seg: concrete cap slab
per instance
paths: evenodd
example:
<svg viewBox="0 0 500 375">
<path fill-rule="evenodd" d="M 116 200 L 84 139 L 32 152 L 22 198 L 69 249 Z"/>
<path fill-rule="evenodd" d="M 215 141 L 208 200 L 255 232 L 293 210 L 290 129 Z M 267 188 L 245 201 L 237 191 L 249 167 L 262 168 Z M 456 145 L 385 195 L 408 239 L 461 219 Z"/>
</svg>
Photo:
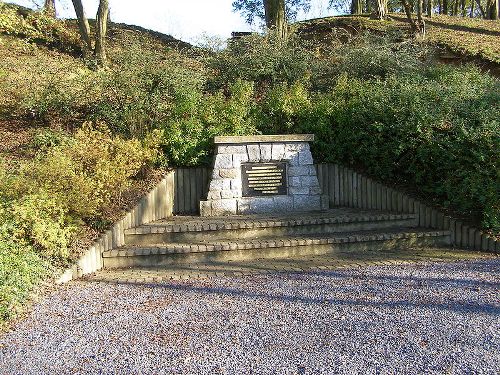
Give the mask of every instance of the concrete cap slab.
<svg viewBox="0 0 500 375">
<path fill-rule="evenodd" d="M 285 134 L 283 135 L 264 135 L 242 136 L 217 136 L 213 139 L 215 144 L 225 144 L 258 143 L 263 143 L 278 142 L 282 143 L 293 142 L 310 142 L 314 141 L 314 134 Z"/>
</svg>

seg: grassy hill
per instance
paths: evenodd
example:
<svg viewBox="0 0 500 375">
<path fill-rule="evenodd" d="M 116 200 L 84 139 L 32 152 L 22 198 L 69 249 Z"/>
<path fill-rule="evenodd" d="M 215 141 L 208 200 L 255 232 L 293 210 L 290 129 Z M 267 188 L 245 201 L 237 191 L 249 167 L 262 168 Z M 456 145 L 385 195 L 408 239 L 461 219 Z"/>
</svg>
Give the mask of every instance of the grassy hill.
<svg viewBox="0 0 500 375">
<path fill-rule="evenodd" d="M 449 59 L 462 58 L 466 61 L 475 61 L 490 68 L 498 75 L 500 60 L 500 21 L 455 17 L 440 15 L 435 15 L 431 18 L 425 18 L 426 26 L 426 36 L 423 42 L 443 48 L 443 56 Z M 333 33 L 343 30 L 351 35 L 366 31 L 382 34 L 406 33 L 411 29 L 404 14 L 390 14 L 387 21 L 372 20 L 368 15 L 364 16 L 352 16 L 332 17 L 309 20 L 298 23 L 299 31 L 315 38 L 327 37 Z"/>
</svg>

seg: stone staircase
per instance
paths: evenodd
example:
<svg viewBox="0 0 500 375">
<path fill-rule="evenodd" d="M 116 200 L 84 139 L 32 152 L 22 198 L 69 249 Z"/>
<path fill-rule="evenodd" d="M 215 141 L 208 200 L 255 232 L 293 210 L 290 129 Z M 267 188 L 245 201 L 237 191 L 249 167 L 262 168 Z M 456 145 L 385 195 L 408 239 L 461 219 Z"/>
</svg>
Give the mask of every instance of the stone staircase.
<svg viewBox="0 0 500 375">
<path fill-rule="evenodd" d="M 376 251 L 412 247 L 445 246 L 451 243 L 450 231 L 419 228 L 417 214 L 411 214 L 349 208 L 336 208 L 319 212 L 264 215 L 229 216 L 221 217 L 178 216 L 153 222 L 125 230 L 125 245 L 102 253 L 103 264 L 104 268 L 155 267 L 186 263 L 202 263 L 231 260 L 235 261 L 266 258 L 285 258 L 297 255 L 311 255 L 332 254 L 351 250 Z"/>
</svg>

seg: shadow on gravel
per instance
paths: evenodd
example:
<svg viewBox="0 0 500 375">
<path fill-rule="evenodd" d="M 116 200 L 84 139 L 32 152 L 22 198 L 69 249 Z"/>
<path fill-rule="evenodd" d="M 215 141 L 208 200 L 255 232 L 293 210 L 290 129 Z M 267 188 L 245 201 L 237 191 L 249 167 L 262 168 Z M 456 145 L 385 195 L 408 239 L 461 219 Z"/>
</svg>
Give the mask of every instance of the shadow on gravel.
<svg viewBox="0 0 500 375">
<path fill-rule="evenodd" d="M 126 282 L 115 281 L 114 284 L 153 288 L 161 288 L 169 290 L 208 295 L 216 295 L 246 298 L 253 301 L 258 300 L 276 301 L 288 303 L 293 303 L 341 306 L 376 307 L 398 308 L 403 307 L 410 308 L 446 310 L 465 313 L 481 313 L 500 317 L 500 304 L 475 304 L 465 300 L 452 300 L 448 303 L 438 301 L 432 302 L 429 298 L 438 298 L 435 290 L 432 297 L 426 296 L 424 290 L 418 301 L 404 300 L 370 301 L 365 298 L 353 299 L 312 298 L 296 295 L 277 294 L 256 292 L 242 289 L 222 287 L 199 286 L 184 282 L 160 283 L 156 284 L 148 283 L 138 283 L 130 284 Z M 377 284 L 373 285 L 372 280 L 383 280 L 390 281 L 390 284 L 381 287 L 394 288 L 408 285 L 413 291 L 420 284 L 423 278 L 388 276 L 376 276 L 370 275 L 365 278 L 366 286 L 370 287 L 369 293 L 377 292 Z M 425 288 L 441 289 L 439 283 L 461 287 L 465 285 L 480 285 L 491 290 L 494 296 L 500 286 L 497 282 L 485 284 L 478 281 L 471 284 L 469 280 L 451 279 L 444 278 L 434 282 L 435 278 L 430 278 L 429 284 Z M 353 274 L 346 274 L 335 271 L 326 271 L 316 273 L 323 277 L 327 276 L 338 279 L 343 278 L 353 279 Z M 344 294 L 346 293 L 346 285 L 339 286 L 333 285 L 329 292 L 335 293 L 335 289 Z M 357 288 L 356 293 L 359 296 L 359 283 L 352 286 Z M 443 288 L 443 294 L 439 293 L 440 296 L 450 291 Z M 294 274 L 299 276 L 304 274 L 294 273 L 288 273 L 289 276 Z M 407 285 L 410 280 L 416 284 Z"/>
</svg>

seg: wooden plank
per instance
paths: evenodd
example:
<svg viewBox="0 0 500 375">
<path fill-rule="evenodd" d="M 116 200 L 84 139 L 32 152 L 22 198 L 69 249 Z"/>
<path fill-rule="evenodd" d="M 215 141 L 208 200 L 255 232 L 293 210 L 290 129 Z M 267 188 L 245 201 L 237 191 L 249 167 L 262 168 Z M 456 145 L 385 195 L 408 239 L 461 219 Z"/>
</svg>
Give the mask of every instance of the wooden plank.
<svg viewBox="0 0 500 375">
<path fill-rule="evenodd" d="M 463 224 L 462 229 L 461 246 L 464 248 L 468 248 L 469 246 L 469 227 Z"/>
<path fill-rule="evenodd" d="M 372 209 L 373 207 L 372 196 L 372 192 L 374 188 L 373 185 L 373 181 L 369 178 L 367 178 L 366 183 L 366 206 L 368 209 Z"/>
<path fill-rule="evenodd" d="M 366 177 L 362 175 L 360 175 L 360 207 L 364 209 L 368 208 L 366 203 L 367 201 L 367 194 L 366 181 Z"/>
<path fill-rule="evenodd" d="M 196 172 L 197 168 L 191 168 L 189 174 L 190 174 L 189 178 L 190 182 L 190 213 L 194 215 L 197 211 L 197 204 L 199 200 L 197 192 L 197 178 Z"/>
<path fill-rule="evenodd" d="M 431 211 L 431 227 L 434 228 L 438 228 L 437 217 L 438 212 L 437 211 L 436 209 L 432 208 Z"/>
<path fill-rule="evenodd" d="M 199 214 L 199 208 L 201 199 L 202 201 L 203 191 L 203 169 L 201 168 L 196 168 L 195 172 L 196 186 L 196 194 L 195 192 L 196 198 L 196 204 L 194 213 Z"/>
<path fill-rule="evenodd" d="M 329 206 L 332 207 L 336 205 L 336 194 L 335 185 L 336 181 L 335 174 L 335 166 L 332 164 L 328 164 L 328 170 L 329 190 L 328 192 L 329 196 Z"/>
<path fill-rule="evenodd" d="M 460 221 L 456 221 L 455 224 L 455 245 L 458 247 L 462 247 L 462 224 Z"/>
<path fill-rule="evenodd" d="M 319 184 L 319 185 L 323 190 L 323 171 L 321 165 L 322 164 L 315 164 L 314 166 L 316 171 Z"/>
<path fill-rule="evenodd" d="M 426 227 L 426 207 L 425 205 L 421 203 L 419 209 L 419 226 L 424 227 Z"/>
<path fill-rule="evenodd" d="M 340 178 L 339 167 L 336 163 L 333 167 L 334 181 L 335 186 L 334 189 L 335 193 L 334 202 L 335 206 L 339 206 L 340 204 Z"/>
<path fill-rule="evenodd" d="M 358 207 L 358 202 L 357 200 L 358 196 L 358 192 L 357 173 L 354 171 L 352 171 L 351 183 L 352 185 L 352 207 Z"/>
<path fill-rule="evenodd" d="M 376 183 L 374 187 L 373 193 L 374 197 L 374 201 L 373 208 L 378 210 L 382 210 L 383 202 L 383 185 L 380 183 Z"/>
<path fill-rule="evenodd" d="M 357 176 L 357 206 L 358 208 L 362 208 L 363 207 L 362 202 L 362 196 L 363 190 L 362 192 L 363 177 L 362 175 L 358 173 Z"/>
<path fill-rule="evenodd" d="M 350 207 L 350 198 L 351 194 L 350 177 L 349 169 L 348 168 L 344 168 L 344 180 L 343 178 L 344 186 L 344 196 L 345 206 Z"/>
<path fill-rule="evenodd" d="M 176 172 L 177 178 L 176 190 L 177 202 L 178 203 L 177 208 L 177 214 L 183 214 L 185 211 L 184 200 L 185 202 L 184 181 L 184 169 L 182 168 L 178 168 Z"/>
<path fill-rule="evenodd" d="M 344 175 L 343 168 L 342 166 L 338 166 L 338 174 L 339 194 L 339 204 L 340 206 L 344 206 L 345 205 L 344 198 L 344 186 L 343 177 Z"/>
<path fill-rule="evenodd" d="M 474 244 L 473 249 L 477 251 L 480 251 L 481 249 L 481 234 L 480 230 L 475 230 L 474 237 Z"/>
</svg>

